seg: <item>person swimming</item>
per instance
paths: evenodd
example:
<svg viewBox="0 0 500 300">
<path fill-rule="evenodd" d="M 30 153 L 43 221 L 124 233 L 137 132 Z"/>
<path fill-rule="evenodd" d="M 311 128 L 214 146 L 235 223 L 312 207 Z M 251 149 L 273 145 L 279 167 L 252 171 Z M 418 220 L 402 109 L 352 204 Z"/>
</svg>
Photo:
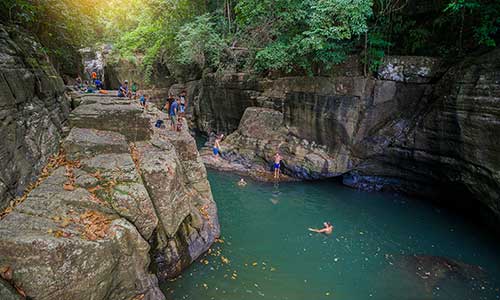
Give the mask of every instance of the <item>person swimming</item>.
<svg viewBox="0 0 500 300">
<path fill-rule="evenodd" d="M 274 177 L 275 179 L 279 179 L 280 173 L 281 163 L 281 159 L 282 159 L 281 155 L 277 152 L 274 157 L 274 167 L 273 165 L 274 171 Z"/>
<path fill-rule="evenodd" d="M 333 225 L 329 222 L 325 222 L 323 223 L 324 227 L 321 229 L 308 228 L 308 230 L 313 232 L 320 233 L 331 234 L 333 231 Z"/>
<path fill-rule="evenodd" d="M 247 182 L 242 178 L 241 178 L 238 183 L 238 186 L 242 187 L 247 185 Z"/>
</svg>

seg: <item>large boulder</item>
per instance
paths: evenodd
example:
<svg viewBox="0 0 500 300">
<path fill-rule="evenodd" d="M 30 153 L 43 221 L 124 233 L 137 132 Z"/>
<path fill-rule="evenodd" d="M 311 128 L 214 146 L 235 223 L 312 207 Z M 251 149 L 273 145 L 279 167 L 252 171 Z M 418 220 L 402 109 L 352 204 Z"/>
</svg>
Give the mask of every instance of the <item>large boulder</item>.
<svg viewBox="0 0 500 300">
<path fill-rule="evenodd" d="M 0 266 L 10 266 L 13 270 L 13 281 L 29 296 L 36 299 L 129 299 L 142 294 L 158 294 L 155 279 L 147 270 L 149 263 L 149 246 L 132 224 L 119 216 L 104 202 L 94 201 L 91 193 L 86 189 L 78 186 L 72 192 L 63 188 L 68 179 L 66 169 L 61 166 L 38 187 L 32 191 L 26 200 L 0 222 L 0 250 L 2 254 L 0 261 Z M 95 217 L 86 219 L 84 215 L 90 213 Z M 102 232 L 97 238 L 90 234 Z M 147 299 L 163 299 L 154 297 Z"/>
<path fill-rule="evenodd" d="M 138 156 L 138 165 L 146 187 L 157 210 L 161 223 L 158 227 L 152 240 L 153 247 L 152 251 L 155 269 L 160 280 L 175 277 L 186 267 L 206 251 L 219 235 L 219 227 L 216 206 L 211 194 L 205 168 L 199 156 L 194 139 L 185 131 L 178 133 L 168 132 L 157 134 L 153 140 L 136 144 Z"/>
<path fill-rule="evenodd" d="M 146 140 L 151 139 L 150 119 L 143 114 L 143 110 L 139 105 L 135 105 L 130 101 L 125 103 L 123 99 L 117 98 L 101 97 L 102 101 L 91 104 L 81 105 L 71 112 L 70 117 L 70 127 L 86 128 L 118 132 L 124 135 L 130 142 Z"/>
</svg>

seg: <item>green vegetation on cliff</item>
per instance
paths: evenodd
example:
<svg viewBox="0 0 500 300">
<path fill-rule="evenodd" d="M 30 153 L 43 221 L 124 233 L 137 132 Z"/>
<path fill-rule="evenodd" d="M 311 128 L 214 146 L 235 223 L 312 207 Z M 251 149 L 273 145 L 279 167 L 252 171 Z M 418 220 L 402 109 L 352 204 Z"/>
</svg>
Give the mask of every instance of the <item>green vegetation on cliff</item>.
<svg viewBox="0 0 500 300">
<path fill-rule="evenodd" d="M 91 44 L 98 40 L 100 26 L 96 23 L 95 18 L 99 10 L 99 0 L 93 0 L 2 0 L 0 3 L 0 22 L 9 25 L 17 25 L 37 36 L 56 68 L 63 73 L 73 73 L 77 71 L 81 62 L 77 52 L 82 46 Z"/>
<path fill-rule="evenodd" d="M 304 0 L 246 0 L 190 1 L 129 0 L 129 7 L 141 6 L 133 18 L 134 9 L 128 15 L 138 25 L 130 29 L 130 23 L 120 25 L 116 22 L 113 33 L 122 32 L 113 36 L 121 57 L 128 58 L 145 55 L 140 63 L 146 70 L 157 61 L 166 61 L 170 64 L 195 65 L 201 69 L 208 68 L 212 71 L 231 68 L 253 70 L 262 73 L 271 71 L 289 74 L 316 74 L 341 62 L 350 54 L 359 54 L 365 63 L 365 72 L 373 71 L 383 57 L 388 54 L 417 55 L 429 55 L 454 59 L 482 48 L 495 47 L 498 40 L 498 29 L 500 25 L 500 2 L 491 0 L 406 1 L 402 0 L 326 0 L 322 1 Z"/>
<path fill-rule="evenodd" d="M 413 55 L 429 55 L 454 59 L 484 48 L 495 47 L 499 39 L 500 15 L 500 2 L 495 0 L 442 0 L 438 1 L 392 0 L 196 0 L 114 0 L 101 2 L 94 0 L 63 1 L 45 0 L 5 0 L 0 5 L 0 9 L 7 22 L 20 24 L 37 34 L 53 58 L 64 65 L 70 64 L 75 49 L 100 42 L 115 44 L 115 55 L 117 59 L 126 59 L 141 68 L 146 77 L 150 77 L 156 63 L 200 68 L 214 71 L 227 69 L 236 70 L 254 70 L 260 73 L 275 72 L 282 74 L 319 74 L 344 60 L 349 55 L 359 55 L 365 63 L 365 73 L 373 71 L 384 56 L 390 54 Z"/>
</svg>

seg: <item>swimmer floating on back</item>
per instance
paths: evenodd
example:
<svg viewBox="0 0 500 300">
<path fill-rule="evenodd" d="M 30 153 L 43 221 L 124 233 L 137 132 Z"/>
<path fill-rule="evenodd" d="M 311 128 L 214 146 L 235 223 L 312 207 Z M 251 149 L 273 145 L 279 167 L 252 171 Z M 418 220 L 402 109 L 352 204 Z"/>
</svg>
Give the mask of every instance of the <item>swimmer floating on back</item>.
<svg viewBox="0 0 500 300">
<path fill-rule="evenodd" d="M 319 229 L 308 228 L 308 230 L 313 232 L 320 233 L 331 234 L 333 231 L 333 225 L 329 222 L 325 222 L 323 223 L 324 227 L 325 228 Z"/>
</svg>

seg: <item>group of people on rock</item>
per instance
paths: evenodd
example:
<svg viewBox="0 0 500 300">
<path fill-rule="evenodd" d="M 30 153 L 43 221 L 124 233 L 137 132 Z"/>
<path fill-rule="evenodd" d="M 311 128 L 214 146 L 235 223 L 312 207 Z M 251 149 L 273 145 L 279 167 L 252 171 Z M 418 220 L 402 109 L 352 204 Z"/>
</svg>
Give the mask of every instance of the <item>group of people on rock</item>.
<svg viewBox="0 0 500 300">
<path fill-rule="evenodd" d="M 103 88 L 103 84 L 99 75 L 94 71 L 91 72 L 89 76 L 91 79 L 91 81 L 86 80 L 84 81 L 79 75 L 75 80 L 75 88 L 82 92 L 87 93 L 93 93 L 102 89 Z"/>
<path fill-rule="evenodd" d="M 131 99 L 134 98 L 134 100 L 137 96 L 138 86 L 136 82 L 132 82 L 132 84 L 130 88 L 129 89 L 129 84 L 128 80 L 124 80 L 123 84 L 120 83 L 118 91 L 118 97 L 127 97 Z"/>
<path fill-rule="evenodd" d="M 182 127 L 183 120 L 185 117 L 187 106 L 187 95 L 186 91 L 182 91 L 178 96 L 174 96 L 170 94 L 164 106 L 164 110 L 167 112 L 170 119 L 171 127 L 171 131 L 180 131 Z"/>
</svg>

